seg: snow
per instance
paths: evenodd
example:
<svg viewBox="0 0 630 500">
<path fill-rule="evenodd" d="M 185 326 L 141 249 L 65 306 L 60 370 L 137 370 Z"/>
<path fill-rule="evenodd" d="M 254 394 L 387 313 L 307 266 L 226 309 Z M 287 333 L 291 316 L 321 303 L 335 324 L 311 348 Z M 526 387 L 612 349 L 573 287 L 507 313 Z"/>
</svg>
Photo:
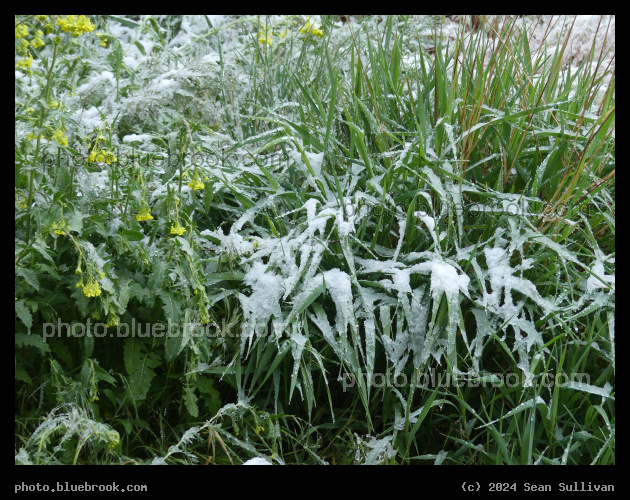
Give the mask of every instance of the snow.
<svg viewBox="0 0 630 500">
<path fill-rule="evenodd" d="M 261 457 L 257 457 L 248 460 L 241 465 L 273 465 L 265 458 Z"/>
<path fill-rule="evenodd" d="M 336 323 L 338 334 L 345 334 L 349 322 L 354 319 L 353 300 L 350 278 L 345 272 L 336 268 L 324 272 L 323 274 L 327 289 L 336 305 L 337 313 Z"/>
<path fill-rule="evenodd" d="M 596 261 L 593 266 L 591 270 L 592 273 L 598 277 L 590 275 L 588 279 L 586 284 L 586 288 L 587 292 L 592 292 L 608 288 L 615 283 L 615 276 L 606 274 L 604 268 L 602 261 Z"/>
<path fill-rule="evenodd" d="M 460 291 L 468 296 L 468 286 L 471 279 L 465 274 L 459 274 L 453 266 L 443 261 L 435 260 L 421 263 L 415 265 L 410 268 L 410 273 L 431 273 L 431 293 L 437 300 L 444 292 L 450 301 L 456 300 Z"/>
</svg>

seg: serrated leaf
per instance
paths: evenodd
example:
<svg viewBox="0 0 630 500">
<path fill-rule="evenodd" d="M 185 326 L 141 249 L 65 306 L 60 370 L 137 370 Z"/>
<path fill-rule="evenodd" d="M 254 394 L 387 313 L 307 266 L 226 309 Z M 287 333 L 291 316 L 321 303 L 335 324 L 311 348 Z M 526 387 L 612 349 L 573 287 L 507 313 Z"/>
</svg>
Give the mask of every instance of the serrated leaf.
<svg viewBox="0 0 630 500">
<path fill-rule="evenodd" d="M 50 348 L 48 344 L 38 335 L 30 335 L 21 333 L 15 334 L 15 344 L 17 347 L 30 346 L 34 347 L 43 352 L 50 352 Z"/>
<path fill-rule="evenodd" d="M 189 256 L 194 258 L 195 254 L 194 251 L 187 240 L 181 237 L 177 236 L 176 238 L 182 247 L 182 250 L 188 254 Z"/>
<path fill-rule="evenodd" d="M 70 230 L 81 234 L 83 227 L 83 220 L 86 216 L 80 212 L 75 212 L 70 218 L 68 222 Z"/>
<path fill-rule="evenodd" d="M 184 400 L 186 408 L 190 415 L 195 418 L 199 416 L 199 411 L 197 401 L 197 397 L 194 392 L 194 387 L 190 386 L 186 386 L 184 390 Z"/>
<path fill-rule="evenodd" d="M 124 354 L 124 360 L 126 369 L 129 376 L 129 382 L 132 393 L 136 400 L 141 400 L 145 398 L 150 386 L 152 380 L 155 376 L 154 368 L 160 364 L 153 353 L 146 353 L 144 344 L 136 339 L 130 339 L 125 343 Z"/>
<path fill-rule="evenodd" d="M 166 320 L 170 320 L 172 324 L 173 323 L 178 323 L 181 316 L 181 301 L 177 300 L 174 296 L 163 290 L 160 290 L 157 294 L 161 299 L 163 303 L 163 309 L 165 316 Z"/>
<path fill-rule="evenodd" d="M 15 272 L 17 276 L 18 275 L 23 277 L 28 284 L 36 290 L 39 291 L 39 282 L 36 274 L 33 270 L 24 268 L 17 268 Z"/>
<path fill-rule="evenodd" d="M 22 300 L 15 301 L 15 310 L 20 320 L 24 323 L 30 333 L 33 322 L 31 313 Z"/>
</svg>

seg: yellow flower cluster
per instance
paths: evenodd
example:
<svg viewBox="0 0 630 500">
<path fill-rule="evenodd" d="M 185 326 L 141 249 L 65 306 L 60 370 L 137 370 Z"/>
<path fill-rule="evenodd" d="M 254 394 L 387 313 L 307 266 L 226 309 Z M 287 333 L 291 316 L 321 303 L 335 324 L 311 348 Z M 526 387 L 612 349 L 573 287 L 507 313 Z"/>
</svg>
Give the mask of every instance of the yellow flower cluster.
<svg viewBox="0 0 630 500">
<path fill-rule="evenodd" d="M 188 185 L 190 187 L 194 190 L 197 190 L 204 189 L 205 185 L 199 178 L 199 176 L 198 172 L 195 172 L 193 179 Z"/>
<path fill-rule="evenodd" d="M 59 130 L 56 130 L 53 136 L 53 139 L 57 141 L 60 145 L 64 146 L 68 146 L 68 141 L 67 137 L 61 129 L 57 129 Z"/>
<path fill-rule="evenodd" d="M 95 297 L 101 294 L 101 290 L 99 285 L 97 281 L 95 280 L 93 276 L 90 276 L 90 280 L 87 284 L 83 285 L 83 292 L 85 296 L 90 297 Z"/>
<path fill-rule="evenodd" d="M 29 35 L 29 25 L 25 24 L 18 24 L 15 28 L 15 37 L 17 41 L 16 46 L 16 50 L 24 57 L 16 63 L 16 67 L 30 71 L 33 59 L 33 57 L 29 52 L 29 45 L 36 49 L 45 45 L 45 44 L 42 38 L 43 34 L 42 30 L 37 30 L 30 41 L 25 38 Z"/>
<path fill-rule="evenodd" d="M 320 38 L 323 36 L 323 31 L 322 31 L 314 26 L 314 21 L 309 17 L 306 22 L 306 23 L 300 30 L 301 33 L 307 34 L 309 33 L 314 35 Z"/>
<path fill-rule="evenodd" d="M 183 235 L 186 230 L 186 229 L 182 227 L 179 221 L 178 219 L 172 226 L 169 233 L 179 235 Z"/>
<path fill-rule="evenodd" d="M 187 185 L 190 187 L 194 190 L 197 190 L 204 189 L 205 185 L 205 184 L 198 179 L 192 181 Z"/>
<path fill-rule="evenodd" d="M 88 162 L 101 162 L 105 161 L 107 164 L 111 164 L 111 162 L 117 162 L 117 159 L 114 154 L 110 151 L 102 150 L 99 148 L 98 150 L 96 149 L 93 150 L 88 158 Z"/>
<path fill-rule="evenodd" d="M 52 228 L 54 233 L 58 234 L 59 235 L 64 235 L 68 229 L 68 225 L 67 222 L 64 218 L 61 218 L 58 222 L 54 222 Z"/>
<path fill-rule="evenodd" d="M 119 318 L 114 314 L 110 312 L 108 315 L 107 320 L 106 326 L 107 328 L 114 327 L 119 325 Z"/>
<path fill-rule="evenodd" d="M 41 37 L 43 36 L 43 32 L 39 30 L 38 30 L 36 35 L 33 39 L 31 43 L 34 48 L 38 48 L 45 45 L 45 44 Z"/>
<path fill-rule="evenodd" d="M 267 33 L 264 29 L 258 33 L 258 41 L 263 45 L 267 44 L 268 46 L 272 45 L 273 41 L 272 34 Z"/>
<path fill-rule="evenodd" d="M 149 212 L 148 208 L 149 208 L 146 202 L 147 201 L 143 201 L 139 212 L 136 216 L 137 221 L 153 220 L 154 218 Z"/>
<path fill-rule="evenodd" d="M 77 37 L 84 33 L 93 31 L 95 27 L 87 17 L 83 15 L 78 16 L 74 15 L 70 15 L 66 16 L 61 16 L 57 19 L 57 23 L 65 33 L 71 33 L 73 37 Z"/>
<path fill-rule="evenodd" d="M 117 159 L 112 151 L 109 151 L 103 148 L 104 143 L 106 143 L 107 139 L 103 134 L 102 130 L 99 130 L 94 141 L 95 145 L 93 146 L 87 161 L 90 162 L 105 162 L 110 165 L 113 162 L 117 162 Z M 87 142 L 91 139 L 86 138 Z"/>
<path fill-rule="evenodd" d="M 30 54 L 24 58 L 19 60 L 16 64 L 17 67 L 21 68 L 26 69 L 30 68 L 33 60 L 32 54 L 31 56 Z"/>
<path fill-rule="evenodd" d="M 16 39 L 20 39 L 26 37 L 28 34 L 28 29 L 26 25 L 20 24 L 15 27 L 15 37 Z"/>
</svg>

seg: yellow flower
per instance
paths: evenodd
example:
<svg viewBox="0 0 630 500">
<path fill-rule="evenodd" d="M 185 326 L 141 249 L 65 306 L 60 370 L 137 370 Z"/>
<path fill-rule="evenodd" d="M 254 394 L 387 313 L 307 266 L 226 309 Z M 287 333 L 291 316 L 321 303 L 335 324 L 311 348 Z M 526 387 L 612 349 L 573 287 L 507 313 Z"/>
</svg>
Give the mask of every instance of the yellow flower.
<svg viewBox="0 0 630 500">
<path fill-rule="evenodd" d="M 42 37 L 37 36 L 33 39 L 32 44 L 32 45 L 34 48 L 38 48 L 45 45 L 45 44 L 41 38 Z"/>
<path fill-rule="evenodd" d="M 51 99 L 48 103 L 48 106 L 52 109 L 56 109 L 59 105 L 60 104 L 56 101 Z"/>
<path fill-rule="evenodd" d="M 109 313 L 106 325 L 107 328 L 114 327 L 119 325 L 119 318 L 115 315 L 113 313 Z"/>
<path fill-rule="evenodd" d="M 68 142 L 67 137 L 63 132 L 63 131 L 59 129 L 59 130 L 55 131 L 53 137 L 60 145 L 64 146 L 68 146 Z"/>
<path fill-rule="evenodd" d="M 279 35 L 280 38 L 284 38 L 288 34 L 288 30 L 286 29 L 284 29 Z"/>
<path fill-rule="evenodd" d="M 105 160 L 107 164 L 110 164 L 113 160 L 113 162 L 117 162 L 117 160 L 113 152 L 106 152 L 105 155 Z"/>
<path fill-rule="evenodd" d="M 68 229 L 68 225 L 66 220 L 62 218 L 57 222 L 53 222 L 53 227 L 52 225 L 53 232 L 59 235 L 64 235 Z"/>
<path fill-rule="evenodd" d="M 95 297 L 101 294 L 101 290 L 99 285 L 97 281 L 90 275 L 90 280 L 87 285 L 83 285 L 83 293 L 88 297 Z"/>
<path fill-rule="evenodd" d="M 16 65 L 18 67 L 26 69 L 30 68 L 32 63 L 33 59 L 32 55 L 29 54 L 28 56 L 24 58 L 19 60 Z"/>
<path fill-rule="evenodd" d="M 88 157 L 88 162 L 95 162 L 97 154 L 96 151 L 93 150 L 90 154 L 89 159 Z"/>
<path fill-rule="evenodd" d="M 66 16 L 60 16 L 57 20 L 57 24 L 60 25 L 64 32 L 71 33 L 73 37 L 77 37 L 84 33 L 93 31 L 95 27 L 87 17 L 83 15 L 78 16 L 74 15 L 70 15 Z"/>
<path fill-rule="evenodd" d="M 139 212 L 137 216 L 136 217 L 137 221 L 151 220 L 155 218 L 149 213 L 147 203 L 145 202 L 144 201 Z"/>
<path fill-rule="evenodd" d="M 15 27 L 15 38 L 18 39 L 23 38 L 28 35 L 28 27 L 22 24 Z"/>
<path fill-rule="evenodd" d="M 258 41 L 263 45 L 267 44 L 267 45 L 271 46 L 273 42 L 272 37 L 260 31 Z"/>
<path fill-rule="evenodd" d="M 171 228 L 170 231 L 171 234 L 182 235 L 186 230 L 187 229 L 183 228 L 178 220 Z"/>
<path fill-rule="evenodd" d="M 49 15 L 36 15 L 36 19 L 41 22 L 45 22 L 47 20 L 48 16 Z"/>
<path fill-rule="evenodd" d="M 195 180 L 191 181 L 188 185 L 190 187 L 194 190 L 197 190 L 204 189 L 205 185 L 205 184 L 198 179 L 198 177 L 195 177 Z"/>
<path fill-rule="evenodd" d="M 323 32 L 319 29 L 314 27 L 314 22 L 309 17 L 306 22 L 304 26 L 300 29 L 300 32 L 306 34 L 310 33 L 316 36 L 321 38 L 323 36 Z"/>
</svg>

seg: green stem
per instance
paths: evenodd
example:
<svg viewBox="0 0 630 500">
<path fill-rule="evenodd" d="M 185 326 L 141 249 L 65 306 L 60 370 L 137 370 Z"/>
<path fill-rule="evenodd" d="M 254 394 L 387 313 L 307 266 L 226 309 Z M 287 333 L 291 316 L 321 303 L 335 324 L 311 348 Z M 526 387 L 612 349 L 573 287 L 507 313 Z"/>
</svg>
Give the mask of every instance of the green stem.
<svg viewBox="0 0 630 500">
<path fill-rule="evenodd" d="M 46 76 L 47 81 L 44 94 L 45 107 L 41 107 L 41 115 L 37 126 L 38 136 L 29 179 L 29 191 L 27 205 L 29 208 L 33 202 L 34 190 L 35 169 L 39 155 L 41 143 L 41 136 L 40 131 L 47 115 L 46 110 L 48 104 L 50 89 L 52 78 L 52 73 L 57 57 L 57 45 L 59 44 L 54 43 L 53 54 L 52 60 Z M 30 237 L 32 215 L 29 213 L 27 217 L 26 234 L 26 243 L 28 244 Z"/>
</svg>

